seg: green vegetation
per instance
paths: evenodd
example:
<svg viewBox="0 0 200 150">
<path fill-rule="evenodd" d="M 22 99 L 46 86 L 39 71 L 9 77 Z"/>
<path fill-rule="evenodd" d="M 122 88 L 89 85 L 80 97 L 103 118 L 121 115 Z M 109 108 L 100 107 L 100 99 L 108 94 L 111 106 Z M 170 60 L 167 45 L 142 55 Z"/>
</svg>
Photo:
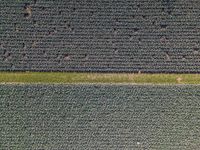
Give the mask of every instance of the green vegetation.
<svg viewBox="0 0 200 150">
<path fill-rule="evenodd" d="M 198 150 L 200 146 L 199 144 L 200 138 L 200 85 L 187 85 L 183 86 L 169 85 L 80 85 L 29 85 L 0 85 L 0 118 L 0 150 L 45 150 L 90 149 L 127 149 L 140 150 L 144 149 L 155 150 Z"/>
<path fill-rule="evenodd" d="M 3 83 L 64 83 L 62 84 L 69 83 L 127 83 L 148 84 L 200 84 L 200 75 L 198 74 L 147 74 L 115 73 L 77 73 L 73 72 L 69 73 L 63 72 L 1 72 L 0 75 L 0 82 Z"/>
</svg>

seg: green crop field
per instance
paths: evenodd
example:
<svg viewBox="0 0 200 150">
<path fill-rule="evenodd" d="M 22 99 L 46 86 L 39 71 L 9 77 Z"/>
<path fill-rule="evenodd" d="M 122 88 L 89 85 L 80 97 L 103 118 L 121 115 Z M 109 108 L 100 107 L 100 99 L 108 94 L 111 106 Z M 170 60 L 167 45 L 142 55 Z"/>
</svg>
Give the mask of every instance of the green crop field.
<svg viewBox="0 0 200 150">
<path fill-rule="evenodd" d="M 175 149 L 186 150 L 199 148 L 200 134 L 200 121 L 199 117 L 200 103 L 200 85 L 185 85 L 188 84 L 200 84 L 200 75 L 196 74 L 144 74 L 108 73 L 46 72 L 0 72 L 0 149 L 14 149 L 18 150 L 25 149 L 139 149 L 161 150 Z"/>
<path fill-rule="evenodd" d="M 198 74 L 139 74 L 117 73 L 78 73 L 74 72 L 70 73 L 62 72 L 1 72 L 0 75 L 0 83 L 53 83 L 60 83 L 64 84 L 71 83 L 126 83 L 147 84 L 200 84 L 200 75 Z"/>
<path fill-rule="evenodd" d="M 119 150 L 200 150 L 200 13 L 200 0 L 88 0 L 0 0 L 0 150 Z"/>
<path fill-rule="evenodd" d="M 190 85 L 169 86 L 165 85 L 86 85 L 30 85 L 0 85 L 0 149 L 24 150 L 27 149 L 43 149 L 47 150 L 52 149 L 58 150 L 73 149 L 131 149 L 166 150 L 170 149 L 177 150 L 183 150 L 198 149 L 200 146 L 200 119 L 199 115 L 200 111 L 200 86 Z"/>
</svg>

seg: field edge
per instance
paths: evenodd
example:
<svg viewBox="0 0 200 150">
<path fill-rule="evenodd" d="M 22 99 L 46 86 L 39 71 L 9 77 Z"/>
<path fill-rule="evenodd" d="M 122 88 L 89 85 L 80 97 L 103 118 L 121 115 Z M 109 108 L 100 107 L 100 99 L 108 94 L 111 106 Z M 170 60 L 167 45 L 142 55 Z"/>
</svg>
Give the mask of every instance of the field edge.
<svg viewBox="0 0 200 150">
<path fill-rule="evenodd" d="M 40 83 L 49 84 L 56 83 L 60 84 L 87 83 L 110 83 L 118 84 L 122 83 L 129 84 L 200 84 L 200 74 L 157 74 L 137 73 L 139 74 L 131 73 L 88 73 L 68 72 L 0 72 L 0 83 L 2 84 L 11 83 L 15 84 L 16 83 Z"/>
</svg>

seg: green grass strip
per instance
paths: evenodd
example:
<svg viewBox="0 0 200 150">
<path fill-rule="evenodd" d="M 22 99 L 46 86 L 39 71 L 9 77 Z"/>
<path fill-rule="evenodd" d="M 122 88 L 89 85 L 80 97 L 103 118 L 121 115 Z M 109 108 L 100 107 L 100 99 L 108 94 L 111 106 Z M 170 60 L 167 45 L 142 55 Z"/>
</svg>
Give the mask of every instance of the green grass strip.
<svg viewBox="0 0 200 150">
<path fill-rule="evenodd" d="M 200 74 L 147 74 L 115 73 L 82 73 L 50 72 L 0 72 L 0 83 L 46 83 L 44 84 L 53 83 L 59 83 L 63 84 L 76 83 L 123 83 L 148 84 L 200 84 Z"/>
</svg>

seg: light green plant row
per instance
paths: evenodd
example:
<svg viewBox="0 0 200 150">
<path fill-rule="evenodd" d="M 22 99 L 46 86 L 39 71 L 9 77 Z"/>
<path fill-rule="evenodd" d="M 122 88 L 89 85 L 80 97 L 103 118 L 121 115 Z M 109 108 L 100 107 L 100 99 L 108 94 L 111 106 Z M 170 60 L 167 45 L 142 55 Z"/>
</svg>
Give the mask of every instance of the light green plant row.
<svg viewBox="0 0 200 150">
<path fill-rule="evenodd" d="M 60 83 L 64 84 L 71 83 L 121 83 L 152 84 L 200 84 L 200 74 L 148 74 L 118 73 L 82 73 L 50 72 L 0 72 L 0 83 L 53 83 Z"/>
</svg>

